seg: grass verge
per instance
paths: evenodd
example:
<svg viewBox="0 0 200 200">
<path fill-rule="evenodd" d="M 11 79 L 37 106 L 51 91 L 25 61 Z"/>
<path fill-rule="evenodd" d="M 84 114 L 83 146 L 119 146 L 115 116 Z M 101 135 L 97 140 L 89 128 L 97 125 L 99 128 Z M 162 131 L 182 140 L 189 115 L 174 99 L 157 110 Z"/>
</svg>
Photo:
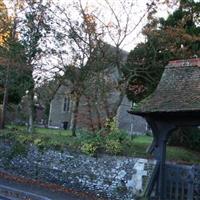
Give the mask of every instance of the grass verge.
<svg viewBox="0 0 200 200">
<path fill-rule="evenodd" d="M 27 145 L 30 143 L 36 144 L 35 145 L 42 150 L 51 148 L 52 149 L 61 150 L 61 151 L 67 148 L 73 151 L 83 152 L 91 155 L 95 155 L 100 152 L 103 153 L 107 153 L 113 155 L 121 155 L 133 157 L 148 158 L 153 157 L 146 153 L 146 148 L 151 144 L 152 140 L 152 136 L 131 136 L 123 132 L 116 132 L 112 133 L 107 136 L 104 136 L 100 133 L 94 134 L 83 131 L 77 132 L 77 137 L 73 137 L 70 131 L 56 129 L 36 128 L 34 134 L 30 134 L 26 132 L 26 127 L 9 127 L 4 130 L 0 130 L 0 140 L 7 142 L 13 142 L 18 144 Z M 179 163 L 186 163 L 191 164 L 196 163 L 200 163 L 200 153 L 196 152 L 181 147 L 167 146 L 167 160 L 171 161 L 175 161 Z"/>
</svg>

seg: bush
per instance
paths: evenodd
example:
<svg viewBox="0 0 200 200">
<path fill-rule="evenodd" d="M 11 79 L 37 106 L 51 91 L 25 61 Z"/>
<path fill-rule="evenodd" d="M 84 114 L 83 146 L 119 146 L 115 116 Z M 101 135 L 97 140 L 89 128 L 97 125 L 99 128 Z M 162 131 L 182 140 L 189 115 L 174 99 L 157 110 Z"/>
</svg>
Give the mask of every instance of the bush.
<svg viewBox="0 0 200 200">
<path fill-rule="evenodd" d="M 112 132 L 117 131 L 119 131 L 118 124 L 117 126 L 117 121 L 116 117 L 112 117 L 114 118 L 107 119 L 105 125 L 105 126 L 107 130 Z"/>
<path fill-rule="evenodd" d="M 195 150 L 200 152 L 200 130 L 196 127 L 191 127 L 189 128 L 180 128 L 178 129 L 174 132 L 173 133 L 169 141 L 169 145 L 176 145 L 182 146 L 188 148 L 192 150 Z"/>
<path fill-rule="evenodd" d="M 124 149 L 124 145 L 123 145 L 128 139 L 128 134 L 124 132 L 118 131 L 114 131 L 112 132 L 106 136 L 105 148 L 106 152 L 111 153 L 109 154 L 119 155 L 123 153 Z"/>
<path fill-rule="evenodd" d="M 106 152 L 110 153 L 111 154 L 117 155 L 121 154 L 123 149 L 122 144 L 118 141 L 120 140 L 116 140 L 112 139 L 113 140 L 107 140 L 106 142 L 105 149 L 106 147 Z"/>
<path fill-rule="evenodd" d="M 133 149 L 133 136 L 128 135 L 127 133 L 120 130 L 116 127 L 116 121 L 115 119 L 111 120 L 109 124 L 109 132 L 106 127 L 94 133 L 89 132 L 85 130 L 81 130 L 77 131 L 77 137 L 72 137 L 68 134 L 64 133 L 60 135 L 58 131 L 43 129 L 39 129 L 37 133 L 32 134 L 28 134 L 25 128 L 21 127 L 11 128 L 4 130 L 0 136 L 0 139 L 7 139 L 9 142 L 14 143 L 16 142 L 26 146 L 31 143 L 38 147 L 38 149 L 42 151 L 46 149 L 52 149 L 62 151 L 66 148 L 77 151 L 80 151 L 91 156 L 95 156 L 99 153 L 107 153 L 115 155 L 131 155 L 129 151 Z"/>
<path fill-rule="evenodd" d="M 16 136 L 16 141 L 17 141 L 24 144 L 28 144 L 34 141 L 33 140 L 33 139 L 31 134 L 21 134 L 20 136 L 19 134 L 17 138 Z"/>
<path fill-rule="evenodd" d="M 128 139 L 130 136 L 125 132 L 121 131 L 117 130 L 119 131 L 114 131 L 109 133 L 106 137 L 106 140 L 117 140 L 121 143 Z"/>
<path fill-rule="evenodd" d="M 102 147 L 102 139 L 101 135 L 97 134 L 90 133 L 86 132 L 82 132 L 82 133 L 79 137 L 80 142 L 81 140 L 81 148 L 80 148 L 83 153 L 93 156 L 97 154 L 100 150 Z"/>
<path fill-rule="evenodd" d="M 84 153 L 92 156 L 96 155 L 98 147 L 98 144 L 97 144 L 93 141 L 85 143 L 81 146 L 81 151 Z"/>
<path fill-rule="evenodd" d="M 85 131 L 80 132 L 77 137 L 78 141 L 81 141 L 80 148 L 81 151 L 86 154 L 94 156 L 95 155 L 101 152 L 106 152 L 113 155 L 126 155 L 131 153 L 129 152 L 133 145 L 133 136 L 127 135 L 129 134 L 118 129 L 113 129 L 116 131 L 113 131 L 106 135 L 101 134 L 102 130 L 98 131 L 96 134 L 87 132 Z"/>
<path fill-rule="evenodd" d="M 17 141 L 17 142 L 14 143 L 8 156 L 10 160 L 11 158 L 12 160 L 12 158 L 17 156 L 20 155 L 26 155 L 27 153 L 27 147 L 26 145 L 22 143 Z"/>
</svg>

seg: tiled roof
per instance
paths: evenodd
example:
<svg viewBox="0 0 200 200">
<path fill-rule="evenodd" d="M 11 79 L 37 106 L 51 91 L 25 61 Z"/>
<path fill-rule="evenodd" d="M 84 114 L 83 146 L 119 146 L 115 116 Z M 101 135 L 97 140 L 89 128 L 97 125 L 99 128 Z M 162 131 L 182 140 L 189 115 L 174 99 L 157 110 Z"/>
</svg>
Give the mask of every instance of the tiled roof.
<svg viewBox="0 0 200 200">
<path fill-rule="evenodd" d="M 148 97 L 142 101 L 135 107 L 133 108 L 133 112 L 145 113 L 156 112 L 167 112 L 190 111 L 200 111 L 200 57 L 195 59 L 183 60 L 172 61 L 166 66 L 163 74 L 159 84 L 155 91 Z"/>
</svg>

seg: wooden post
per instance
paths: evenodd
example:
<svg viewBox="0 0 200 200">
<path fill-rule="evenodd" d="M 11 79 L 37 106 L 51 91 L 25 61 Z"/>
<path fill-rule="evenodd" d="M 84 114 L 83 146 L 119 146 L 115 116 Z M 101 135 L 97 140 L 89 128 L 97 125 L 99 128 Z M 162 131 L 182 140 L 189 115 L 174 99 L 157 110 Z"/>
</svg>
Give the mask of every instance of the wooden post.
<svg viewBox="0 0 200 200">
<path fill-rule="evenodd" d="M 152 187 L 151 185 L 150 188 L 153 188 L 155 184 L 156 182 L 158 191 L 157 192 L 157 196 L 158 200 L 165 200 L 165 171 L 166 151 L 166 144 L 169 137 L 171 133 L 175 128 L 176 130 L 176 126 L 173 124 L 162 121 L 158 121 L 151 118 L 147 118 L 147 121 L 151 128 L 153 132 L 154 139 L 152 144 L 150 148 L 149 149 L 150 152 L 153 153 L 157 161 L 159 169 L 158 172 L 157 179 Z"/>
<path fill-rule="evenodd" d="M 159 200 L 164 200 L 165 198 L 165 169 L 166 153 L 166 147 L 167 137 L 165 137 L 169 134 L 167 132 L 166 134 L 163 138 L 161 134 L 160 137 L 161 135 L 161 139 L 159 143 L 159 147 L 158 148 L 160 152 L 159 161 L 160 165 L 159 172 L 158 189 L 158 194 Z"/>
</svg>

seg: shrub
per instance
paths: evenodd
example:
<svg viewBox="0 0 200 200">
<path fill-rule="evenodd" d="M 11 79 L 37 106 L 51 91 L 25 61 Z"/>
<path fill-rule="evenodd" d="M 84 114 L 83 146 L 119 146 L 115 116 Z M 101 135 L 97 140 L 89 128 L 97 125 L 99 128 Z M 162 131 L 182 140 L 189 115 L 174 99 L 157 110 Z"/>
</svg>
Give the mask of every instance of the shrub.
<svg viewBox="0 0 200 200">
<path fill-rule="evenodd" d="M 83 133 L 79 136 L 79 140 L 81 141 L 81 148 L 80 148 L 83 153 L 93 156 L 97 154 L 98 152 L 102 147 L 102 139 L 101 135 L 92 133 L 85 132 L 81 132 Z"/>
<path fill-rule="evenodd" d="M 196 127 L 188 128 L 181 128 L 177 130 L 174 132 L 173 133 L 169 141 L 169 144 L 172 145 L 176 145 L 183 146 L 190 149 L 195 150 L 200 152 L 200 130 Z"/>
<path fill-rule="evenodd" d="M 13 159 L 12 158 L 17 156 L 20 155 L 26 155 L 27 153 L 27 147 L 26 145 L 22 143 L 17 141 L 18 142 L 15 142 L 11 148 L 9 155 L 8 154 L 9 159 Z"/>
<path fill-rule="evenodd" d="M 128 139 L 130 136 L 125 132 L 118 130 L 119 131 L 114 131 L 109 133 L 106 137 L 107 140 L 117 140 L 121 143 Z"/>
<path fill-rule="evenodd" d="M 39 150 L 44 150 L 46 148 L 51 148 L 50 144 L 49 143 L 50 138 L 45 136 L 41 137 L 38 137 L 33 140 L 33 144 L 37 146 Z"/>
<path fill-rule="evenodd" d="M 121 154 L 123 149 L 122 144 L 118 141 L 120 140 L 116 140 L 112 139 L 110 140 L 106 140 L 106 142 L 105 147 L 107 152 L 111 154 L 117 155 Z"/>
<path fill-rule="evenodd" d="M 105 147 L 106 151 L 107 152 L 111 154 L 117 155 L 122 154 L 124 149 L 123 144 L 127 141 L 128 137 L 128 134 L 124 132 L 120 131 L 114 131 L 110 133 L 106 136 L 105 140 L 106 139 Z"/>
<path fill-rule="evenodd" d="M 21 142 L 19 143 L 27 144 L 33 142 L 33 139 L 31 134 L 21 134 L 20 136 L 19 134 L 17 138 L 16 136 L 16 141 Z"/>
<path fill-rule="evenodd" d="M 99 144 L 95 144 L 97 143 L 91 141 L 91 142 L 84 143 L 81 147 L 81 151 L 86 154 L 93 156 L 97 153 L 98 145 Z"/>
<path fill-rule="evenodd" d="M 116 117 L 112 117 L 114 118 L 107 119 L 105 124 L 106 128 L 107 129 L 109 130 L 107 131 L 116 132 L 114 131 L 119 131 L 118 124 L 117 126 L 117 121 Z"/>
</svg>

